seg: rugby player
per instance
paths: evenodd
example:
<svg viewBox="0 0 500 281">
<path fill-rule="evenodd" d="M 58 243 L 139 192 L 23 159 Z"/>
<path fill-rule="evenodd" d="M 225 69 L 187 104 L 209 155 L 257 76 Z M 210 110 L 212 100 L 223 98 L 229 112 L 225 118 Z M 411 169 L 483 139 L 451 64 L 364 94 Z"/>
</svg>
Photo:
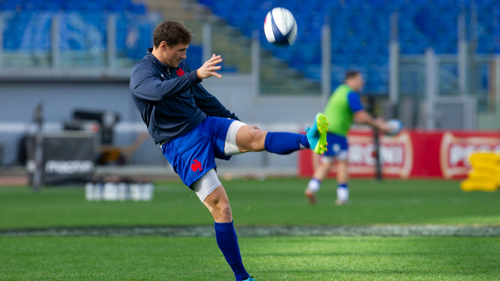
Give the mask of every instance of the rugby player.
<svg viewBox="0 0 500 281">
<path fill-rule="evenodd" d="M 321 158 L 321 163 L 316 169 L 305 191 L 305 195 L 311 204 L 316 204 L 317 199 L 316 194 L 320 188 L 321 183 L 333 165 L 335 159 L 337 162 L 337 194 L 336 205 L 344 205 L 349 203 L 348 170 L 348 144 L 346 136 L 350 127 L 353 122 L 370 125 L 378 129 L 383 132 L 390 132 L 391 128 L 381 119 L 374 119 L 364 109 L 358 92 L 362 90 L 365 82 L 361 73 L 354 71 L 348 71 L 345 76 L 344 83 L 339 86 L 333 93 L 329 99 L 325 108 L 324 113 L 329 123 L 327 135 L 327 150 Z"/>
<path fill-rule="evenodd" d="M 288 154 L 301 149 L 311 148 L 318 154 L 325 153 L 327 122 L 323 113 L 317 114 L 313 126 L 307 131 L 306 135 L 282 132 L 267 132 L 241 122 L 236 115 L 225 108 L 217 99 L 201 86 L 202 80 L 213 76 L 222 78 L 216 71 L 222 69 L 218 64 L 222 62 L 221 56 L 214 55 L 197 70 L 192 71 L 186 63 L 186 51 L 191 41 L 192 35 L 182 24 L 176 21 L 164 21 L 157 26 L 154 32 L 154 47 L 147 50 L 145 57 L 133 68 L 130 81 L 130 93 L 155 143 L 161 146 L 162 152 L 186 186 L 192 189 L 211 213 L 215 222 L 216 241 L 226 260 L 234 273 L 236 280 L 255 280 L 247 272 L 243 264 L 233 224 L 233 219 L 228 197 L 217 176 L 215 158 L 229 160 L 232 155 L 254 151 L 266 151 L 278 154 Z"/>
</svg>

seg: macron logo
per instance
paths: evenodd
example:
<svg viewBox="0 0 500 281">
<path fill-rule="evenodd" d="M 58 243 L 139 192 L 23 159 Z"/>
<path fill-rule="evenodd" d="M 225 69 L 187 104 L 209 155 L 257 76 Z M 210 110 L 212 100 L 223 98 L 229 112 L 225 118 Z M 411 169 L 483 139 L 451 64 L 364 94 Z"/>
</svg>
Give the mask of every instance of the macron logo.
<svg viewBox="0 0 500 281">
<path fill-rule="evenodd" d="M 198 160 L 194 159 L 194 163 L 190 165 L 192 166 L 191 167 L 192 171 L 197 172 L 198 170 L 202 171 L 203 169 L 200 162 Z"/>
</svg>

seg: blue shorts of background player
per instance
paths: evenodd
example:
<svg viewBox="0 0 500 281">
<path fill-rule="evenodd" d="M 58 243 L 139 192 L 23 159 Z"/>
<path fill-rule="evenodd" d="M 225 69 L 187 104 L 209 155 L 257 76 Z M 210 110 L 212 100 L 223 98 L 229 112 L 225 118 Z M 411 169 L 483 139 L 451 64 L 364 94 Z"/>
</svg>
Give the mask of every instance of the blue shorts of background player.
<svg viewBox="0 0 500 281">
<path fill-rule="evenodd" d="M 348 155 L 348 144 L 346 136 L 344 136 L 332 133 L 327 133 L 327 144 L 328 142 L 327 149 L 328 149 L 323 155 L 321 159 L 323 163 L 331 163 L 334 159 L 334 158 L 340 161 L 347 159 Z"/>
</svg>

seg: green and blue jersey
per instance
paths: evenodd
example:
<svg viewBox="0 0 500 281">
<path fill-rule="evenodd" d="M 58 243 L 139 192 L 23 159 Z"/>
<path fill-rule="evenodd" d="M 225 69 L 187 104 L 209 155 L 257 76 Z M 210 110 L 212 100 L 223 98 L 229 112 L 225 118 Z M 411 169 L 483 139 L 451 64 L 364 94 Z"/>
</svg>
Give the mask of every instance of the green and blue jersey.
<svg viewBox="0 0 500 281">
<path fill-rule="evenodd" d="M 353 121 L 353 117 L 354 113 L 363 109 L 361 102 L 360 95 L 352 90 L 348 85 L 342 84 L 335 90 L 329 99 L 324 111 L 324 113 L 329 123 L 328 129 L 330 133 L 332 133 L 343 136 L 346 136 Z"/>
</svg>

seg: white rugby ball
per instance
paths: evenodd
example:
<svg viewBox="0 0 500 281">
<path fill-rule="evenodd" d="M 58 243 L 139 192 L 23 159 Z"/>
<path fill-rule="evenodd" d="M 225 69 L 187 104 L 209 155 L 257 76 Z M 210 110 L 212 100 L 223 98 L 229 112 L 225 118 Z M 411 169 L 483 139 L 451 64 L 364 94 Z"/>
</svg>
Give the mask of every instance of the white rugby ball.
<svg viewBox="0 0 500 281">
<path fill-rule="evenodd" d="M 386 133 L 386 135 L 392 136 L 396 135 L 402 130 L 403 126 L 402 122 L 400 120 L 396 119 L 390 119 L 392 120 L 388 120 L 386 123 L 391 129 L 391 131 Z"/>
<path fill-rule="evenodd" d="M 297 25 L 294 17 L 292 13 L 288 10 L 284 8 L 279 7 L 271 10 L 267 15 L 265 19 L 264 26 L 264 31 L 268 42 L 275 44 L 282 45 L 293 45 L 296 39 L 297 35 Z"/>
</svg>

